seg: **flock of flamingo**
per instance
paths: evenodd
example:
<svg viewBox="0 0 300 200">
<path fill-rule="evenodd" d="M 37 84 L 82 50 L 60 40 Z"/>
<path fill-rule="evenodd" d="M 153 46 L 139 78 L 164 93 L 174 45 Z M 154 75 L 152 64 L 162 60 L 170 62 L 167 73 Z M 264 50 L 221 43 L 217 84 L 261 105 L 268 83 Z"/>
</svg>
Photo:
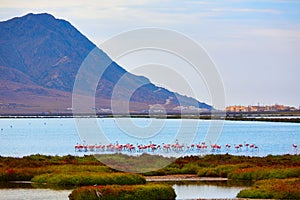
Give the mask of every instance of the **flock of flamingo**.
<svg viewBox="0 0 300 200">
<path fill-rule="evenodd" d="M 119 144 L 117 141 L 115 144 L 99 145 L 91 145 L 79 144 L 75 145 L 75 151 L 78 152 L 162 152 L 166 153 L 170 152 L 174 152 L 178 153 L 186 151 L 187 152 L 210 152 L 208 151 L 215 152 L 221 152 L 222 146 L 218 144 L 212 144 L 208 145 L 204 142 L 196 144 L 187 145 L 181 144 L 177 141 L 173 144 L 164 144 L 166 143 L 159 144 L 155 144 L 150 141 L 148 145 L 136 144 L 136 145 L 128 143 L 126 144 Z M 224 148 L 226 152 L 229 152 L 232 147 L 234 148 L 236 152 L 247 151 L 254 151 L 258 152 L 260 148 L 256 145 L 247 143 L 235 145 L 231 146 L 228 142 Z M 296 150 L 297 145 L 293 143 L 293 145 Z"/>
<path fill-rule="evenodd" d="M 208 145 L 204 142 L 196 144 L 187 145 L 181 144 L 177 141 L 173 144 L 164 144 L 166 143 L 159 144 L 155 144 L 150 141 L 148 145 L 136 144 L 136 145 L 128 143 L 126 144 L 120 144 L 117 142 L 114 144 L 101 145 L 103 144 L 96 145 L 92 145 L 80 144 L 75 145 L 75 152 L 142 152 L 140 153 L 147 152 L 160 152 L 165 153 L 174 152 L 178 153 L 183 152 L 198 152 L 202 153 L 209 152 L 217 152 L 215 153 L 221 152 L 222 146 L 218 144 L 212 144 Z M 244 151 L 257 152 L 259 151 L 259 147 L 257 145 L 244 142 L 244 144 L 239 144 L 231 146 L 231 144 L 227 143 L 224 148 L 226 152 L 230 151 L 232 147 L 235 149 L 235 152 L 240 152 Z M 293 148 L 296 154 L 298 151 L 298 144 L 292 144 Z"/>
</svg>

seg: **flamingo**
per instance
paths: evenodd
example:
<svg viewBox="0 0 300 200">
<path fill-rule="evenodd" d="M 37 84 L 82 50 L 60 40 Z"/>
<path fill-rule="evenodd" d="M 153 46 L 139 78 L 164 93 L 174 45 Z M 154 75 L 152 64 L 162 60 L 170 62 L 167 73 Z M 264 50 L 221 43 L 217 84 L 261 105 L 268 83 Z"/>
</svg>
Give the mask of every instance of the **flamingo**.
<svg viewBox="0 0 300 200">
<path fill-rule="evenodd" d="M 231 146 L 228 142 L 225 146 L 227 151 L 229 151 L 229 150 Z"/>
<path fill-rule="evenodd" d="M 221 146 L 217 144 L 213 144 L 211 145 L 212 151 L 218 150 L 216 151 L 220 151 L 221 147 Z"/>
<path fill-rule="evenodd" d="M 87 145 L 83 145 L 84 151 L 87 152 L 88 150 L 88 146 Z"/>
<path fill-rule="evenodd" d="M 254 147 L 254 150 L 258 152 L 259 150 L 259 148 L 256 144 Z"/>
<path fill-rule="evenodd" d="M 130 145 L 129 146 L 129 151 L 131 152 L 135 150 L 135 148 L 132 144 Z"/>
<path fill-rule="evenodd" d="M 177 148 L 177 150 L 182 151 L 184 147 L 184 144 L 180 145 L 178 143 Z"/>
<path fill-rule="evenodd" d="M 105 149 L 105 145 L 97 145 L 95 146 L 96 150 L 97 151 L 103 150 L 102 151 Z"/>
<path fill-rule="evenodd" d="M 77 151 L 81 151 L 83 149 L 83 145 L 77 143 L 77 145 L 75 145 L 75 153 Z"/>
<path fill-rule="evenodd" d="M 248 151 L 249 143 L 244 142 L 244 144 L 246 147 L 246 151 Z"/>
<path fill-rule="evenodd" d="M 106 150 L 109 151 L 113 151 L 114 147 L 114 145 L 110 143 L 111 144 L 106 145 Z"/>
<path fill-rule="evenodd" d="M 166 150 L 167 153 L 170 149 L 171 145 L 169 144 L 164 144 L 163 146 L 164 150 Z"/>
<path fill-rule="evenodd" d="M 187 151 L 191 150 L 190 149 L 190 146 L 188 145 L 186 145 Z"/>
<path fill-rule="evenodd" d="M 191 149 L 194 150 L 194 146 L 196 145 L 192 144 L 191 145 Z"/>
<path fill-rule="evenodd" d="M 96 145 L 89 145 L 88 148 L 90 151 L 94 151 L 94 149 Z"/>
<path fill-rule="evenodd" d="M 196 145 L 197 149 L 197 150 L 204 151 L 207 149 L 207 145 L 205 145 L 205 142 L 200 143 L 202 144 L 198 144 Z"/>
<path fill-rule="evenodd" d="M 117 151 L 121 151 L 123 147 L 123 145 L 121 144 L 116 144 L 115 148 Z"/>
<path fill-rule="evenodd" d="M 239 146 L 241 145 L 235 145 L 234 148 L 236 149 L 237 153 L 241 147 Z"/>
<path fill-rule="evenodd" d="M 148 146 L 146 145 L 139 144 L 138 147 L 138 151 L 141 152 L 148 148 Z"/>
<path fill-rule="evenodd" d="M 117 140 L 116 143 L 112 144 L 112 143 L 104 145 L 98 144 L 92 145 L 88 144 L 87 145 L 84 139 L 82 144 L 77 143 L 74 147 L 75 148 L 75 152 L 88 151 L 92 152 L 95 151 L 106 151 L 119 152 L 126 151 L 131 152 L 135 151 L 140 152 L 145 151 L 154 152 L 158 150 L 161 150 L 168 153 L 170 151 L 179 152 L 185 150 L 189 151 L 194 149 L 195 148 L 201 152 L 203 152 L 207 150 L 208 146 L 203 142 L 196 144 L 193 143 L 189 145 L 190 144 L 179 144 L 178 140 L 176 140 L 176 142 L 172 144 L 166 144 L 162 143 L 161 145 L 153 143 L 150 141 L 148 145 L 139 144 L 137 143 L 136 145 L 128 143 L 124 144 L 119 144 Z M 244 142 L 244 144 L 236 144 L 232 145 L 228 143 L 225 145 L 225 149 L 227 152 L 230 150 L 231 146 L 235 148 L 236 152 L 240 152 L 244 146 L 248 148 L 244 151 L 246 151 L 249 147 L 253 153 L 253 151 L 257 151 L 260 149 L 257 145 Z M 213 152 L 220 152 L 222 148 L 222 146 L 216 143 L 210 145 L 212 153 Z M 298 145 L 296 144 L 292 144 L 293 148 L 297 151 Z"/>
<path fill-rule="evenodd" d="M 216 145 L 216 146 L 218 153 L 221 149 L 221 145 Z"/>
</svg>

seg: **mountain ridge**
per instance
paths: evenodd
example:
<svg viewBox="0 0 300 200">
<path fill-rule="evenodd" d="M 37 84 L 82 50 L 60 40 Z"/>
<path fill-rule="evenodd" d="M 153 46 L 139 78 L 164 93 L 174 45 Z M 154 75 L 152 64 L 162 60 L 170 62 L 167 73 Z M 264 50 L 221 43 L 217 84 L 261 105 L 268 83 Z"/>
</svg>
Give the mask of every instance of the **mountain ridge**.
<svg viewBox="0 0 300 200">
<path fill-rule="evenodd" d="M 17 17 L 4 21 L 0 22 L 0 87 L 1 91 L 0 98 L 0 103 L 5 104 L 14 103 L 26 106 L 26 112 L 45 112 L 49 110 L 54 110 L 57 112 L 64 112 L 69 111 L 72 106 L 71 96 L 75 79 L 79 69 L 86 56 L 97 46 L 81 33 L 68 21 L 61 19 L 57 19 L 53 16 L 47 13 L 37 14 L 30 13 L 22 17 Z M 130 106 L 137 112 L 142 112 L 154 104 L 159 104 L 164 105 L 169 112 L 183 103 L 183 106 L 193 106 L 197 109 L 212 110 L 212 107 L 204 103 L 199 102 L 195 99 L 172 92 L 164 88 L 158 87 L 151 83 L 148 78 L 141 76 L 137 76 L 128 72 L 123 68 L 112 60 L 100 79 L 96 91 L 96 100 L 98 108 L 110 109 L 109 100 L 111 100 L 113 89 L 121 78 L 126 80 L 121 87 L 118 101 L 125 101 L 128 94 L 129 88 L 139 86 L 130 98 Z M 4 109 L 0 107 L 0 114 L 6 112 L 17 112 L 14 110 Z M 47 105 L 47 94 L 49 98 L 49 102 L 53 107 L 47 107 L 46 111 L 43 106 Z M 30 101 L 23 97 L 30 97 L 32 101 Z M 22 107 L 16 111 L 22 113 Z M 27 109 L 31 106 L 33 110 Z M 100 50 L 100 53 L 107 54 Z M 53 102 L 53 98 L 58 100 Z"/>
</svg>

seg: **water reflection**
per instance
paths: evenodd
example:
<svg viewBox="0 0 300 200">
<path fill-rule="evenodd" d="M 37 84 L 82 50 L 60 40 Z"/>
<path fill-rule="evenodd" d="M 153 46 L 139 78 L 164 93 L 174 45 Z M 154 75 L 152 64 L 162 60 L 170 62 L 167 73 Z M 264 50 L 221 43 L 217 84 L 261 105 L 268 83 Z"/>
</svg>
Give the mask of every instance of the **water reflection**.
<svg viewBox="0 0 300 200">
<path fill-rule="evenodd" d="M 177 197 L 176 199 L 223 199 L 225 198 L 230 199 L 235 198 L 239 191 L 250 186 L 252 183 L 248 182 L 236 181 L 231 181 L 213 182 L 208 181 L 204 182 L 168 182 L 175 190 Z M 50 186 L 44 185 L 37 185 L 24 182 L 0 182 L 0 199 L 13 200 L 19 200 L 44 199 L 48 200 L 57 199 L 67 199 L 72 190 L 71 188 L 66 189 L 54 189 L 44 188 Z"/>
<path fill-rule="evenodd" d="M 0 180 L 0 199 L 11 200 L 41 200 L 39 199 L 48 200 L 61 200 L 68 199 L 68 195 L 73 191 L 70 189 L 58 189 L 60 190 L 46 188 L 44 188 L 48 186 L 39 184 L 39 185 L 24 181 L 6 182 L 1 182 Z"/>
<path fill-rule="evenodd" d="M 0 180 L 0 189 L 17 189 L 22 188 L 26 189 L 24 188 L 30 189 L 34 187 L 30 184 L 30 182 L 13 181 L 11 182 L 1 182 Z"/>
<path fill-rule="evenodd" d="M 235 183 L 225 182 L 209 182 L 199 183 L 192 182 L 194 183 L 177 183 L 173 185 L 173 187 L 177 196 L 176 199 L 223 199 L 225 198 L 232 199 L 236 198 L 237 194 L 243 189 L 248 188 L 246 187 L 250 185 L 250 183 L 244 182 Z"/>
<path fill-rule="evenodd" d="M 4 198 L 6 200 L 41 200 L 39 199 L 48 200 L 67 200 L 68 198 L 68 196 L 71 192 L 71 190 L 62 190 L 42 189 L 28 189 L 24 188 L 20 189 L 0 189 L 0 199 Z"/>
</svg>

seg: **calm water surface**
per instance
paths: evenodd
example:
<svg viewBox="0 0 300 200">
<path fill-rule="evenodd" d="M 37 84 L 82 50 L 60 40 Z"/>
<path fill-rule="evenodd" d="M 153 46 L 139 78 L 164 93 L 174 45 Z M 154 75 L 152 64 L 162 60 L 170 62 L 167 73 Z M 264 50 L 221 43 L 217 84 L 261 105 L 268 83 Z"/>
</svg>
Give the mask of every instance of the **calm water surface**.
<svg viewBox="0 0 300 200">
<path fill-rule="evenodd" d="M 74 152 L 74 145 L 82 142 L 81 138 L 87 133 L 92 135 L 97 133 L 98 130 L 93 129 L 89 126 L 84 127 L 84 133 L 78 131 L 76 123 L 81 120 L 83 121 L 87 119 L 55 118 L 47 118 L 33 119 L 0 119 L 0 156 L 15 156 L 19 157 L 32 154 L 61 155 L 83 155 L 88 152 Z M 236 155 L 247 155 L 262 156 L 270 154 L 277 155 L 292 153 L 297 153 L 291 144 L 300 142 L 300 124 L 290 123 L 258 122 L 248 122 L 226 121 L 217 141 L 218 144 L 222 145 L 221 151 L 217 152 L 208 151 L 203 153 L 228 153 Z M 127 119 L 119 119 L 124 121 L 125 127 L 120 128 L 116 119 L 110 118 L 94 119 L 96 125 L 103 131 L 108 140 L 112 143 L 116 143 L 149 144 L 149 142 L 160 144 L 165 143 L 171 143 L 175 141 L 186 144 L 204 142 L 211 121 L 205 120 L 170 119 L 166 120 L 160 119 L 131 119 L 133 124 L 142 129 L 136 131 L 145 130 L 147 134 L 138 135 L 138 132 L 132 134 L 127 132 L 131 127 L 129 123 L 127 128 Z M 243 187 L 215 185 L 209 184 L 190 184 L 186 185 L 176 184 L 173 187 L 177 194 L 177 199 L 214 198 L 234 198 Z M 0 199 L 68 199 L 71 190 L 58 190 L 44 189 L 22 188 L 7 189 L 2 188 L 0 191 Z M 232 148 L 229 151 L 224 148 L 228 142 L 232 145 L 248 143 L 258 145 L 260 150 L 254 152 L 244 148 L 238 152 Z M 201 154 L 204 152 L 191 151 L 186 154 Z M 92 141 L 96 144 L 101 144 L 102 141 Z"/>
<path fill-rule="evenodd" d="M 173 187 L 177 195 L 176 199 L 195 199 L 199 198 L 206 199 L 227 198 L 231 199 L 235 198 L 239 191 L 247 187 L 244 187 L 215 185 L 213 184 L 207 184 L 199 183 L 201 184 L 193 183 L 189 183 L 187 184 L 175 184 L 171 187 Z M 41 199 L 46 200 L 61 200 L 68 199 L 68 195 L 73 191 L 71 190 L 56 190 L 48 189 L 26 188 L 13 188 L 15 189 L 7 188 L 0 188 L 0 200 L 37 200 Z"/>
<path fill-rule="evenodd" d="M 0 156 L 21 156 L 33 154 L 62 155 L 72 154 L 73 155 L 82 155 L 87 152 L 74 152 L 74 145 L 77 143 L 82 143 L 81 139 L 87 133 L 91 135 L 97 135 L 98 130 L 92 129 L 88 126 L 84 128 L 84 132 L 78 133 L 75 120 L 70 118 L 43 118 L 39 119 L 0 119 Z M 220 152 L 204 152 L 207 153 L 224 153 L 253 155 L 262 156 L 270 154 L 277 155 L 285 154 L 289 153 L 294 154 L 295 150 L 292 146 L 293 143 L 299 143 L 300 139 L 300 124 L 293 123 L 265 122 L 248 122 L 226 121 L 217 141 L 222 147 Z M 127 128 L 130 129 L 130 124 L 128 127 L 119 127 L 116 119 L 108 118 L 94 120 L 95 122 L 111 143 L 116 143 L 149 144 L 149 142 L 160 144 L 165 143 L 174 143 L 177 139 L 179 143 L 189 144 L 194 143 L 199 143 L 205 140 L 210 121 L 206 120 L 168 119 L 169 120 L 157 119 L 131 119 L 136 126 L 145 129 L 137 129 L 137 131 L 143 130 L 148 131 L 149 137 L 135 133 L 128 133 Z M 232 146 L 236 144 L 244 144 L 245 142 L 259 146 L 259 151 L 251 151 L 245 148 L 237 152 Z M 230 150 L 225 150 L 225 144 L 230 143 L 232 147 Z M 94 144 L 101 144 L 102 141 L 92 140 Z M 190 151 L 189 154 L 200 154 L 200 152 Z M 119 119 L 124 121 L 126 126 L 126 119 Z M 85 119 L 75 119 L 78 120 L 87 120 Z"/>
<path fill-rule="evenodd" d="M 175 184 L 173 187 L 175 191 L 177 196 L 176 199 L 199 199 L 197 198 L 206 199 L 218 199 L 218 198 L 222 199 L 227 198 L 232 199 L 236 198 L 237 194 L 243 189 L 247 187 L 242 187 L 230 186 L 232 187 L 227 186 L 207 185 L 192 184 L 180 185 Z"/>
<path fill-rule="evenodd" d="M 0 200 L 48 200 L 67 200 L 68 196 L 71 192 L 71 190 L 62 190 L 42 189 L 22 189 L 18 188 L 20 189 L 0 189 Z"/>
</svg>

